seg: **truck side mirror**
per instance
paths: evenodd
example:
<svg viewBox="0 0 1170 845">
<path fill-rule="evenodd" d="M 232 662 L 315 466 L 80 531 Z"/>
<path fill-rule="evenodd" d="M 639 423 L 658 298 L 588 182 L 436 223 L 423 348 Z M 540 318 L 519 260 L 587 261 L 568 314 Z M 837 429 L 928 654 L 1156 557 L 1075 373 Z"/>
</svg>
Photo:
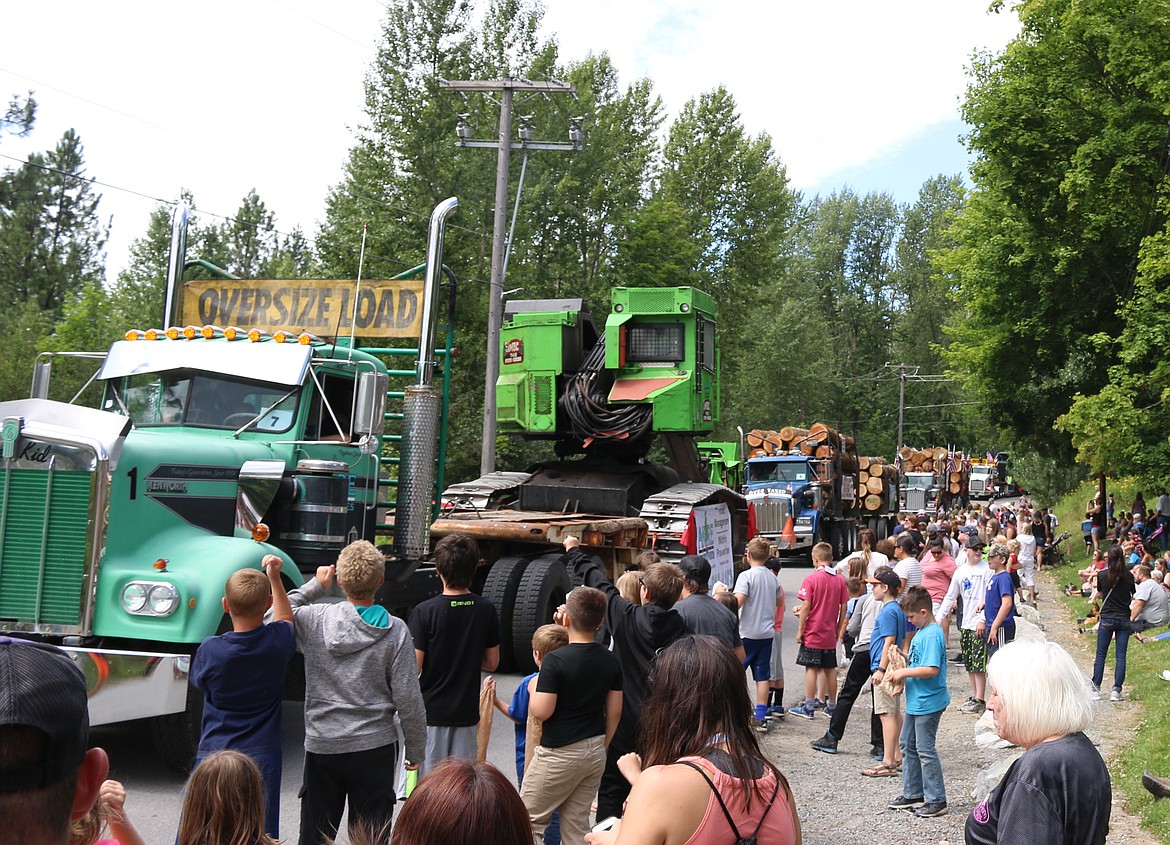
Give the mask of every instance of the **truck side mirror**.
<svg viewBox="0 0 1170 845">
<path fill-rule="evenodd" d="M 30 394 L 30 398 L 49 399 L 49 386 L 51 378 L 52 364 L 52 356 L 38 356 L 35 364 Z"/>
<path fill-rule="evenodd" d="M 360 373 L 358 378 L 357 399 L 354 411 L 353 434 L 355 438 L 365 435 L 380 435 L 384 432 L 386 399 L 388 378 L 386 374 L 368 371 Z"/>
</svg>

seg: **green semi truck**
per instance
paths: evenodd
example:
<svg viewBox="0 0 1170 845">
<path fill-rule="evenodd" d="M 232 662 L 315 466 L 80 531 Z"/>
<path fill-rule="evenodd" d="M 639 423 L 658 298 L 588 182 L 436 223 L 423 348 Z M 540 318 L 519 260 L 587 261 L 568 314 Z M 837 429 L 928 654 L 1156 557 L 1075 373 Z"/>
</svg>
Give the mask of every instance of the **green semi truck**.
<svg viewBox="0 0 1170 845">
<path fill-rule="evenodd" d="M 106 352 L 40 356 L 35 366 L 31 399 L 0 402 L 0 632 L 59 644 L 73 655 L 89 681 L 91 722 L 96 725 L 148 718 L 160 754 L 175 767 L 190 765 L 197 735 L 202 700 L 186 683 L 190 657 L 203 639 L 229 626 L 220 603 L 225 581 L 237 568 L 258 566 L 266 552 L 280 555 L 287 587 L 296 587 L 356 538 L 377 539 L 388 507 L 404 493 L 426 503 L 426 511 L 399 524 L 404 531 L 429 522 L 443 478 L 439 438 L 432 436 L 428 471 L 405 480 L 397 470 L 397 427 L 410 407 L 436 408 L 429 432 L 445 426 L 442 377 L 451 367 L 451 332 L 442 348 L 433 348 L 440 299 L 442 235 L 453 200 L 434 211 L 424 282 L 404 278 L 380 283 L 276 282 L 222 278 L 199 282 L 184 281 L 186 210 L 175 214 L 164 329 L 130 330 Z M 96 367 L 83 394 L 96 394 L 95 407 L 49 399 L 55 365 L 90 358 Z M 411 346 L 358 347 L 356 333 L 406 336 Z M 413 567 L 397 560 L 387 573 L 395 578 Z M 351 336 L 324 340 L 340 323 Z M 219 324 L 192 321 L 213 315 Z"/>
</svg>

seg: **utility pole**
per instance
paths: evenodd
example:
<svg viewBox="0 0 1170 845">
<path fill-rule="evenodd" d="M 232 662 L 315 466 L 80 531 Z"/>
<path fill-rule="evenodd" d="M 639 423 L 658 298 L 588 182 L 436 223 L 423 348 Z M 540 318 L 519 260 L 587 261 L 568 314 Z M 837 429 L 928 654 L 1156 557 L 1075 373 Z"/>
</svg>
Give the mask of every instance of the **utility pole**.
<svg viewBox="0 0 1170 845">
<path fill-rule="evenodd" d="M 898 370 L 899 390 L 897 441 L 896 453 L 904 446 L 904 415 L 905 387 L 908 369 L 916 375 L 919 368 L 918 365 L 895 364 L 887 363 L 885 368 Z"/>
<path fill-rule="evenodd" d="M 495 385 L 499 374 L 500 358 L 499 345 L 503 314 L 503 299 L 506 243 L 505 239 L 514 96 L 515 92 L 538 94 L 559 93 L 575 93 L 575 85 L 551 80 L 536 81 L 519 78 L 507 77 L 499 80 L 438 81 L 441 88 L 465 93 L 472 92 L 500 95 L 499 137 L 496 142 L 470 140 L 471 128 L 462 121 L 457 129 L 459 147 L 498 148 L 488 315 L 483 430 L 481 457 L 481 476 L 494 471 L 496 452 L 496 418 Z M 569 143 L 543 142 L 534 143 L 523 137 L 520 146 L 525 149 L 558 150 L 578 150 L 582 148 L 579 119 L 571 119 Z"/>
</svg>

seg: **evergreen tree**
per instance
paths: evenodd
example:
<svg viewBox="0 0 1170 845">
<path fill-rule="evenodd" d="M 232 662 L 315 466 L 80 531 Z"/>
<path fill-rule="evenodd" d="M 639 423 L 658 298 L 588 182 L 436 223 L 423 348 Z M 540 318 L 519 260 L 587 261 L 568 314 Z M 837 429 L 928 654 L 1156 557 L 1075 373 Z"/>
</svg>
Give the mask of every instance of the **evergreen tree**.
<svg viewBox="0 0 1170 845">
<path fill-rule="evenodd" d="M 92 181 L 86 178 L 82 143 L 74 131 L 67 130 L 53 152 L 30 155 L 28 162 L 0 176 L 0 307 L 13 308 L 30 301 L 49 314 L 59 315 L 69 297 L 87 282 L 100 283 L 104 273 L 104 252 L 109 225 L 99 220 L 98 207 L 101 196 L 93 191 Z"/>
</svg>

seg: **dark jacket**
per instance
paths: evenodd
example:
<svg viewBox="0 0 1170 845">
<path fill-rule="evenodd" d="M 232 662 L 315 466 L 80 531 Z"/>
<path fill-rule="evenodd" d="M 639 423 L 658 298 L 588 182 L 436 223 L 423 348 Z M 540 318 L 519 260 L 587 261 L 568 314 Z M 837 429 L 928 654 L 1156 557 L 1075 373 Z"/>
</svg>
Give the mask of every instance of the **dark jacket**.
<svg viewBox="0 0 1170 845">
<path fill-rule="evenodd" d="M 622 597 L 615 586 L 607 577 L 598 558 L 584 554 L 579 548 L 573 548 L 564 555 L 563 562 L 572 574 L 586 586 L 597 588 L 606 593 L 608 600 L 605 623 L 613 638 L 613 648 L 623 673 L 623 698 L 622 721 L 638 720 L 648 689 L 648 679 L 655 655 L 658 651 L 689 632 L 684 621 L 677 611 L 654 605 L 635 605 Z"/>
</svg>

